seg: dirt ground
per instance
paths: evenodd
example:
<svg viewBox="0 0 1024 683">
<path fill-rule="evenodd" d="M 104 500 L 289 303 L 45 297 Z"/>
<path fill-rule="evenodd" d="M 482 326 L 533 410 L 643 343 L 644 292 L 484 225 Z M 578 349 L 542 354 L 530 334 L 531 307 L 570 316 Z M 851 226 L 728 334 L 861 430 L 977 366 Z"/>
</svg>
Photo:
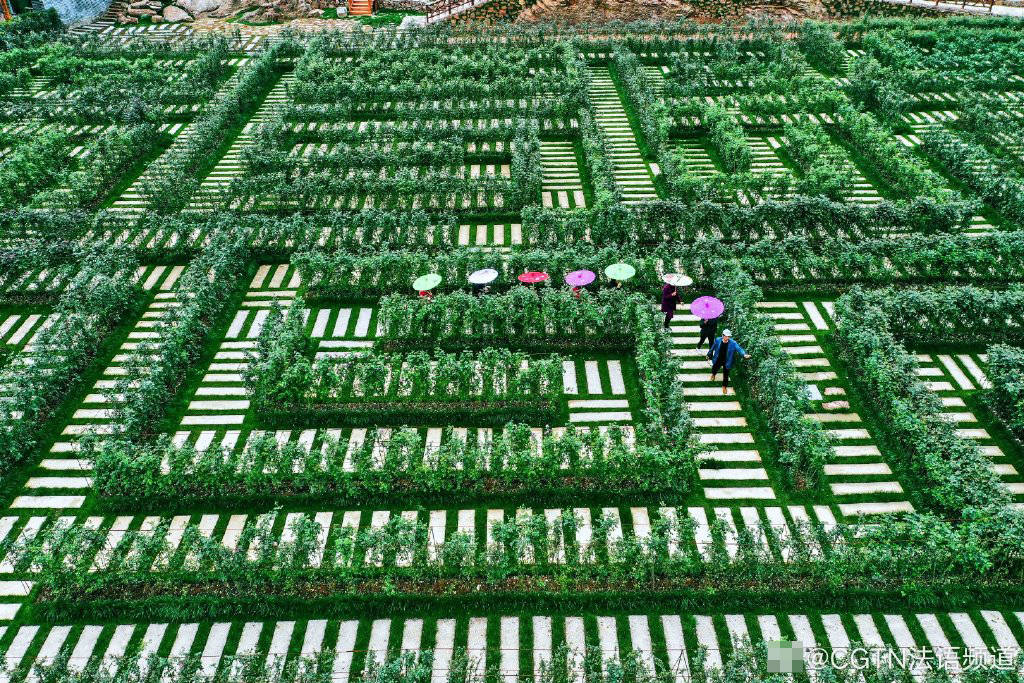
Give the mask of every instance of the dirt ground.
<svg viewBox="0 0 1024 683">
<path fill-rule="evenodd" d="M 628 21 L 658 19 L 676 19 L 687 18 L 701 23 L 720 22 L 721 18 L 710 15 L 706 8 L 698 4 L 674 0 L 540 0 L 520 14 L 518 21 L 527 23 L 538 22 L 556 22 L 568 24 L 589 23 L 616 20 Z M 784 0 L 747 6 L 741 19 L 768 18 L 783 22 L 798 20 L 805 18 L 825 19 L 828 15 L 817 0 Z"/>
</svg>

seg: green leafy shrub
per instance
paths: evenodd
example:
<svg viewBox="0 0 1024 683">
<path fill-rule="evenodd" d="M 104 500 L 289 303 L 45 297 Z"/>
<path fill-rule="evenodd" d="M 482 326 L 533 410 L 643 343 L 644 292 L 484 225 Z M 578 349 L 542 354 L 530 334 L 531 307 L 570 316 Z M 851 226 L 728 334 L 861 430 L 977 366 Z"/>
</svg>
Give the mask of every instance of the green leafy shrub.
<svg viewBox="0 0 1024 683">
<path fill-rule="evenodd" d="M 836 340 L 854 378 L 871 402 L 893 441 L 899 462 L 909 471 L 926 483 L 919 493 L 932 508 L 956 517 L 966 508 L 1006 504 L 1010 496 L 976 445 L 958 436 L 954 425 L 944 418 L 940 399 L 917 378 L 917 361 L 902 345 L 899 338 L 914 340 L 925 334 L 932 340 L 955 341 L 945 332 L 961 321 L 942 306 L 944 300 L 960 298 L 951 290 L 948 296 L 930 296 L 928 291 L 910 292 L 889 290 L 865 291 L 857 287 L 837 301 L 836 308 L 840 323 L 837 327 Z M 974 317 L 970 330 L 977 330 L 979 321 Z M 960 335 L 970 331 L 961 327 Z"/>
<path fill-rule="evenodd" d="M 79 387 L 84 373 L 96 359 L 96 355 L 116 327 L 136 310 L 141 299 L 140 289 L 131 277 L 135 262 L 121 252 L 100 250 L 86 256 L 83 265 L 68 285 L 53 312 L 54 324 L 40 329 L 33 343 L 36 362 L 13 363 L 0 370 L 0 384 L 11 388 L 13 395 L 9 401 L 0 401 L 0 473 L 26 461 L 34 454 L 40 438 L 57 410 L 70 393 Z"/>
<path fill-rule="evenodd" d="M 446 428 L 439 448 L 428 447 L 420 433 L 411 428 L 370 428 L 358 449 L 329 439 L 322 448 L 311 451 L 296 443 L 281 444 L 271 435 L 250 438 L 242 453 L 225 453 L 216 448 L 198 452 L 192 446 L 176 446 L 166 437 L 140 447 L 123 441 L 105 441 L 95 454 L 96 490 L 107 506 L 137 511 L 140 499 L 150 506 L 175 507 L 192 504 L 246 505 L 256 498 L 349 505 L 380 505 L 390 501 L 397 505 L 445 501 L 457 490 L 460 501 L 542 497 L 550 504 L 560 501 L 571 506 L 583 494 L 614 490 L 621 494 L 681 496 L 695 487 L 697 464 L 694 449 L 679 447 L 668 450 L 636 442 L 622 429 L 578 431 L 570 425 L 561 434 L 545 433 L 538 438 L 527 424 L 508 423 L 484 443 L 456 437 L 451 427 Z"/>
<path fill-rule="evenodd" d="M 749 171 L 752 161 L 752 153 L 743 130 L 736 118 L 723 107 L 717 104 L 706 104 L 700 114 L 703 127 L 707 129 L 709 141 L 717 154 L 725 170 L 731 173 L 736 173 Z"/>
<path fill-rule="evenodd" d="M 800 26 L 798 43 L 805 56 L 816 68 L 831 74 L 842 73 L 846 58 L 846 51 L 844 45 L 837 39 L 833 30 L 829 25 L 815 22 L 805 21 Z"/>
<path fill-rule="evenodd" d="M 1002 416 L 1010 430 L 1019 439 L 1024 440 L 1024 352 L 1018 347 L 1013 347 L 1003 344 L 995 344 L 988 349 L 989 375 L 992 387 L 989 393 L 992 399 L 997 412 Z"/>
</svg>

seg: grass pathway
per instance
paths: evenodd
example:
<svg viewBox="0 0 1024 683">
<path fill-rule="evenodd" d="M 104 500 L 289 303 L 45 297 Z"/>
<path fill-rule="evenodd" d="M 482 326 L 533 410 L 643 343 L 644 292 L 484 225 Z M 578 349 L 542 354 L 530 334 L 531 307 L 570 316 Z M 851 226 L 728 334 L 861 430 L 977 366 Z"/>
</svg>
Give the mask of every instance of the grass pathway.
<svg viewBox="0 0 1024 683">
<path fill-rule="evenodd" d="M 374 619 L 303 619 L 297 620 L 91 625 L 28 625 L 0 629 L 0 647 L 7 667 L 46 665 L 66 655 L 69 667 L 78 671 L 95 662 L 108 671 L 124 669 L 136 662 L 145 667 L 145 658 L 154 653 L 170 659 L 172 669 L 183 665 L 185 656 L 199 657 L 200 671 L 208 677 L 225 668 L 241 671 L 237 657 L 253 657 L 280 668 L 288 661 L 319 658 L 337 683 L 355 680 L 371 663 L 398 654 L 434 650 L 430 679 L 435 683 L 457 680 L 481 681 L 489 669 L 507 683 L 537 675 L 548 666 L 565 672 L 572 683 L 584 683 L 584 652 L 594 650 L 604 664 L 632 654 L 640 664 L 653 670 L 656 661 L 666 666 L 680 683 L 688 681 L 702 649 L 705 668 L 718 671 L 737 645 L 788 638 L 801 642 L 809 665 L 813 649 L 843 653 L 855 642 L 884 654 L 887 649 L 913 658 L 928 647 L 933 666 L 939 657 L 951 673 L 957 674 L 979 656 L 993 657 L 1000 650 L 1010 655 L 1019 652 L 1024 613 L 984 610 L 946 613 L 697 614 L 493 615 L 441 617 L 413 615 Z M 916 676 L 924 673 L 923 662 L 911 663 Z"/>
<path fill-rule="evenodd" d="M 699 336 L 699 319 L 687 313 L 672 321 L 671 329 L 673 354 L 682 358 L 683 373 L 677 377 L 684 384 L 683 392 L 701 443 L 713 449 L 703 456 L 704 464 L 699 472 L 705 496 L 710 500 L 774 500 L 776 496 L 763 465 L 753 434 L 750 430 L 733 387 L 723 394 L 720 381 L 710 381 L 709 363 L 705 360 L 707 344 L 701 349 L 695 349 Z"/>
<path fill-rule="evenodd" d="M 589 67 L 590 80 L 588 94 L 596 114 L 596 123 L 606 137 L 613 168 L 613 179 L 621 190 L 624 203 L 631 203 L 658 198 L 649 166 L 644 160 L 627 115 L 608 68 L 604 66 Z"/>
<path fill-rule="evenodd" d="M 808 386 L 808 394 L 816 410 L 807 416 L 820 422 L 834 443 L 834 460 L 825 466 L 826 483 L 838 501 L 838 508 L 844 517 L 910 511 L 914 508 L 906 499 L 905 491 L 886 462 L 871 428 L 863 421 L 857 409 L 851 406 L 849 379 L 834 365 L 821 344 L 830 339 L 833 321 L 831 303 L 820 304 L 812 301 L 769 301 L 758 304 L 775 322 L 775 330 L 782 345 Z"/>
<path fill-rule="evenodd" d="M 928 354 L 917 354 L 919 366 L 917 374 L 929 389 L 937 393 L 942 403 L 944 415 L 955 424 L 961 437 L 975 441 L 985 456 L 990 457 L 992 469 L 998 474 L 1012 494 L 1017 507 L 1024 508 L 1024 477 L 1021 472 L 1021 449 L 988 409 L 989 402 L 983 391 L 991 387 L 987 374 L 987 354 L 963 353 L 948 353 Z"/>
<path fill-rule="evenodd" d="M 13 499 L 10 508 L 30 510 L 76 508 L 82 506 L 93 482 L 89 476 L 92 464 L 77 457 L 78 439 L 89 433 L 108 434 L 113 411 L 120 399 L 114 392 L 118 378 L 124 374 L 123 366 L 137 356 L 139 343 L 158 341 L 160 336 L 160 322 L 166 311 L 178 304 L 175 285 L 185 266 L 148 266 L 139 268 L 137 276 L 147 290 L 155 292 L 153 298 L 100 378 L 95 383 L 80 408 L 73 413 L 70 423 L 65 426 L 48 453 L 32 471 L 21 493 Z"/>
</svg>

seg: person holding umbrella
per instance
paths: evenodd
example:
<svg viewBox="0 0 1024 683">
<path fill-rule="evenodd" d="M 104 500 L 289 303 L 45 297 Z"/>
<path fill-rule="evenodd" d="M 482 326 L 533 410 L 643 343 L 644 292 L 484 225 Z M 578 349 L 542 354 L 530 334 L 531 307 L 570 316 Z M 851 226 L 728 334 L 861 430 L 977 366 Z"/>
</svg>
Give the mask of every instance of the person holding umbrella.
<svg viewBox="0 0 1024 683">
<path fill-rule="evenodd" d="M 723 375 L 723 394 L 728 393 L 729 374 L 734 362 L 736 353 L 740 354 L 745 360 L 751 357 L 738 343 L 732 341 L 732 332 L 727 329 L 723 331 L 723 335 L 715 340 L 707 355 L 707 359 L 712 362 L 711 371 L 711 381 L 714 382 L 717 374 L 720 369 Z"/>
<path fill-rule="evenodd" d="M 568 273 L 565 277 L 566 284 L 570 286 L 574 296 L 578 299 L 583 288 L 590 284 L 596 279 L 596 274 L 592 271 L 583 269 Z"/>
<path fill-rule="evenodd" d="M 662 277 L 664 284 L 662 289 L 661 304 L 661 311 L 665 313 L 665 319 L 664 326 L 667 330 L 674 316 L 676 307 L 681 298 L 677 287 L 687 287 L 693 283 L 692 279 L 685 275 L 680 273 L 668 273 Z"/>
<path fill-rule="evenodd" d="M 605 274 L 612 284 L 612 287 L 618 289 L 622 287 L 622 283 L 630 279 L 635 275 L 636 271 L 634 267 L 626 263 L 617 263 L 606 267 Z"/>
<path fill-rule="evenodd" d="M 709 319 L 701 319 L 700 326 L 700 338 L 696 347 L 696 349 L 700 349 L 706 340 L 710 346 L 714 342 L 717 329 L 718 318 L 713 318 Z"/>
<path fill-rule="evenodd" d="M 694 300 L 689 307 L 692 314 L 701 320 L 700 327 L 701 335 L 696 348 L 700 350 L 706 338 L 710 346 L 714 341 L 718 318 L 724 313 L 724 303 L 715 297 L 707 296 L 701 296 Z"/>
<path fill-rule="evenodd" d="M 539 285 L 549 279 L 549 275 L 545 272 L 541 271 L 532 271 L 524 270 L 524 272 L 517 277 L 519 281 L 524 284 L 528 284 Z"/>
<path fill-rule="evenodd" d="M 486 268 L 475 271 L 468 276 L 468 280 L 472 286 L 472 292 L 474 296 L 478 297 L 490 290 L 489 284 L 495 280 L 499 274 L 497 270 L 490 268 Z"/>
<path fill-rule="evenodd" d="M 430 290 L 434 289 L 442 280 L 441 276 L 437 274 L 428 274 L 418 277 L 412 284 L 413 288 L 418 291 L 420 297 L 429 301 L 433 301 L 433 295 Z"/>
<path fill-rule="evenodd" d="M 661 311 L 665 313 L 664 328 L 668 329 L 675 314 L 675 310 L 680 298 L 676 286 L 666 283 L 662 287 L 661 302 Z"/>
</svg>

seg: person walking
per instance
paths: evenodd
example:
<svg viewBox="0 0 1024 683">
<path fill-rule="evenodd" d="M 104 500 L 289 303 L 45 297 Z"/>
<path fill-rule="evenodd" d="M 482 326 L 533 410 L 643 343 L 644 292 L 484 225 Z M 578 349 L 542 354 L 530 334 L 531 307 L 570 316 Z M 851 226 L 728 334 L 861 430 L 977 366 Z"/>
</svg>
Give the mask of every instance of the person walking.
<svg viewBox="0 0 1024 683">
<path fill-rule="evenodd" d="M 715 340 L 706 357 L 712 362 L 711 373 L 711 382 L 715 381 L 717 373 L 721 369 L 723 376 L 723 394 L 728 393 L 729 374 L 734 362 L 736 353 L 740 354 L 745 360 L 751 357 L 738 343 L 732 341 L 732 332 L 727 329 L 723 331 L 723 335 Z"/>
<path fill-rule="evenodd" d="M 709 348 L 714 343 L 718 320 L 716 317 L 711 319 L 702 319 L 700 325 L 700 338 L 696 347 L 696 349 L 700 349 L 706 340 L 708 342 Z"/>
<path fill-rule="evenodd" d="M 674 316 L 676 307 L 680 299 L 677 288 L 667 283 L 663 285 L 661 299 L 661 311 L 665 313 L 664 326 L 667 330 Z"/>
</svg>

